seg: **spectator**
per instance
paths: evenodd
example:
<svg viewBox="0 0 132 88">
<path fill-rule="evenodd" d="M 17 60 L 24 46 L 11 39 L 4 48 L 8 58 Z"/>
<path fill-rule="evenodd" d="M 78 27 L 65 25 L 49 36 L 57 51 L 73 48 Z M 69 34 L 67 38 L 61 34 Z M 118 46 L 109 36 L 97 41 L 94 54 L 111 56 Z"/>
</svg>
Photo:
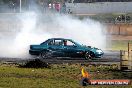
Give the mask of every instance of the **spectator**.
<svg viewBox="0 0 132 88">
<path fill-rule="evenodd" d="M 68 14 L 72 14 L 72 13 L 71 9 L 68 9 Z"/>
<path fill-rule="evenodd" d="M 14 13 L 16 11 L 15 6 L 16 8 L 16 4 L 12 1 L 9 1 L 9 7 L 11 10 L 12 12 L 12 9 Z"/>
<path fill-rule="evenodd" d="M 130 16 L 126 16 L 126 21 L 130 21 L 131 17 L 130 19 Z"/>
<path fill-rule="evenodd" d="M 59 12 L 60 10 L 60 3 L 58 2 L 56 3 L 55 4 L 55 10 Z"/>
<path fill-rule="evenodd" d="M 121 17 L 123 22 L 124 20 L 125 22 L 125 15 L 123 15 Z"/>
<path fill-rule="evenodd" d="M 119 16 L 115 19 L 118 21 L 121 21 L 122 20 L 121 16 Z"/>
<path fill-rule="evenodd" d="M 62 14 L 63 13 L 66 13 L 66 6 L 64 2 L 61 9 Z"/>
</svg>

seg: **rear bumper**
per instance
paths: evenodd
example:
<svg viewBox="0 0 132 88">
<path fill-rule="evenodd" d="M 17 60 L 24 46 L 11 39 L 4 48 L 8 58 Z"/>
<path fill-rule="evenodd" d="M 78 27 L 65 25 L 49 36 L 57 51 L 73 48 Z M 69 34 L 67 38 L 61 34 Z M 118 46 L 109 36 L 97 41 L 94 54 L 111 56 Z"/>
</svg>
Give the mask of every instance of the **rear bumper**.
<svg viewBox="0 0 132 88">
<path fill-rule="evenodd" d="M 29 54 L 34 55 L 39 55 L 40 53 L 40 51 L 34 50 L 29 50 Z"/>
</svg>

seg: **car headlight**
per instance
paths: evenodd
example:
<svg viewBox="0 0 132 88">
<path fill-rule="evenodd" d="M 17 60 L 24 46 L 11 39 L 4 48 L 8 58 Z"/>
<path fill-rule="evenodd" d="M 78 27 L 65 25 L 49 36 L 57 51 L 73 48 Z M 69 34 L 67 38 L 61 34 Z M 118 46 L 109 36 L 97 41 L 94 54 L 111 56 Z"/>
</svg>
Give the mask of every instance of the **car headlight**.
<svg viewBox="0 0 132 88">
<path fill-rule="evenodd" d="M 101 50 L 96 50 L 96 52 L 100 54 L 104 52 Z"/>
</svg>

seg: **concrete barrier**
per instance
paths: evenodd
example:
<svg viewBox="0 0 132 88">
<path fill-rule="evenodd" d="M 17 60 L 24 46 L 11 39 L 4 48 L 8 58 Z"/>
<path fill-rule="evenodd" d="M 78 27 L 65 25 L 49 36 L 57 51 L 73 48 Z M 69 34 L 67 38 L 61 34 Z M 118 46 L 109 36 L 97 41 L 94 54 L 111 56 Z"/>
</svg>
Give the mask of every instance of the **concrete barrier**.
<svg viewBox="0 0 132 88">
<path fill-rule="evenodd" d="M 107 26 L 107 34 L 114 35 L 119 35 L 132 36 L 132 24 L 106 24 Z"/>
</svg>

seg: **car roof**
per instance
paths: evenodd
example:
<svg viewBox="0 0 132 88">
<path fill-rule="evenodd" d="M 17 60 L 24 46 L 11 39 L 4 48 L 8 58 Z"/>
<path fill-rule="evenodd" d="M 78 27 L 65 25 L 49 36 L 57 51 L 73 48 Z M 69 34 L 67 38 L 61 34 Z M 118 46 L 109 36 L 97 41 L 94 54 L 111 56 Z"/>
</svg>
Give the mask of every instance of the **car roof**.
<svg viewBox="0 0 132 88">
<path fill-rule="evenodd" d="M 51 38 L 49 39 L 60 40 L 70 40 L 72 39 L 60 38 Z"/>
</svg>

